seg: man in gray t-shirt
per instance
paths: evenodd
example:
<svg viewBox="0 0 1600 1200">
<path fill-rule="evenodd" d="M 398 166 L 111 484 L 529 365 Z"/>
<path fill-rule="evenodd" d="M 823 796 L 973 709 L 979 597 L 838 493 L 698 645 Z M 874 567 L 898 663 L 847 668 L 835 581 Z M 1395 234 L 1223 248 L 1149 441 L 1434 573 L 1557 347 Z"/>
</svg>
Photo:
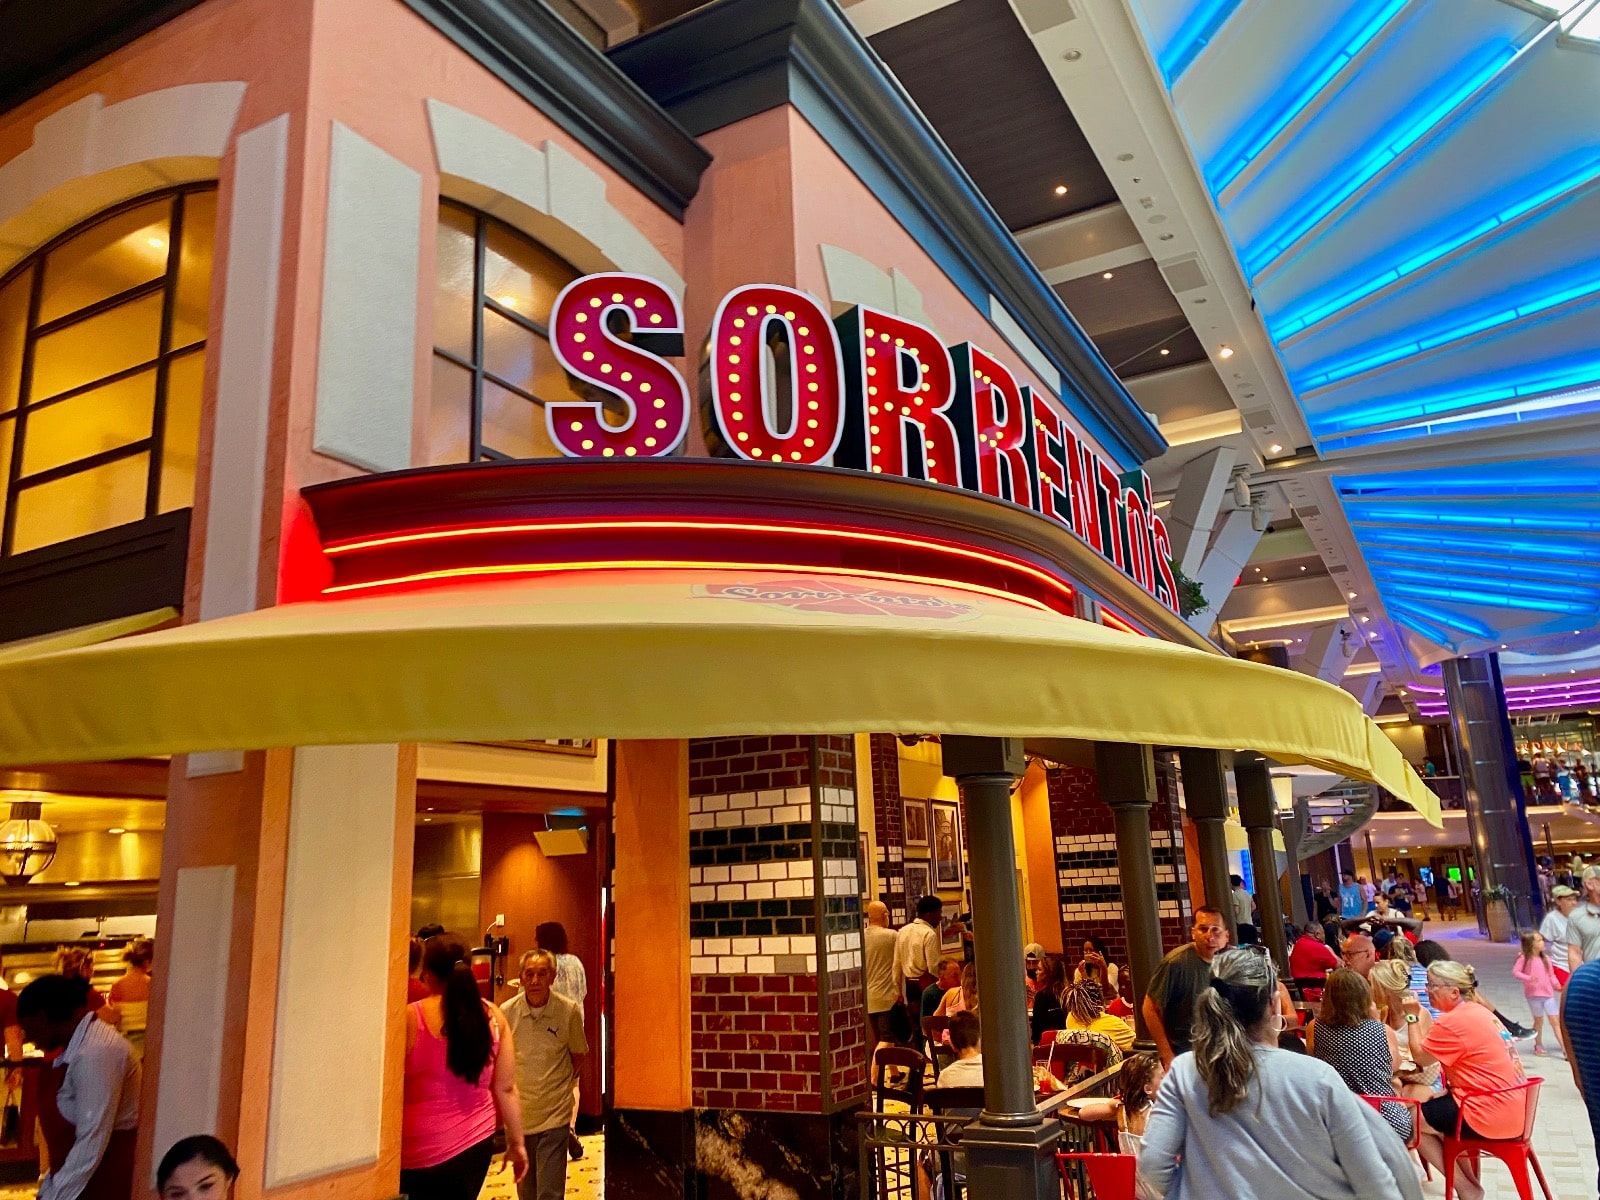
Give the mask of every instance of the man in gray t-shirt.
<svg viewBox="0 0 1600 1200">
<path fill-rule="evenodd" d="M 1569 960 L 1570 970 L 1586 962 L 1600 960 L 1600 866 L 1591 865 L 1582 871 L 1583 899 L 1567 917 Z"/>
<path fill-rule="evenodd" d="M 587 1048 L 581 1011 L 574 1001 L 552 990 L 557 971 L 557 957 L 547 950 L 530 950 L 521 957 L 522 992 L 500 1006 L 511 1028 L 529 1169 L 518 1187 L 519 1200 L 562 1200 L 565 1194 L 568 1123 L 572 1109 L 572 1091 Z"/>
</svg>

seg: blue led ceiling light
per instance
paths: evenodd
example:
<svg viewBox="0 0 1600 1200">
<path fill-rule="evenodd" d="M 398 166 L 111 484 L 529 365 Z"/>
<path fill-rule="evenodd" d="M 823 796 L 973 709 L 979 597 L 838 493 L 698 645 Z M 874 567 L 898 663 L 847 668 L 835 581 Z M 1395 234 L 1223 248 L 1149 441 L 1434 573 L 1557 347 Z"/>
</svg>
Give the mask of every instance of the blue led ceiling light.
<svg viewBox="0 0 1600 1200">
<path fill-rule="evenodd" d="M 1547 280 L 1543 288 L 1532 286 L 1528 297 L 1509 304 L 1500 298 L 1448 314 L 1435 324 L 1407 329 L 1403 336 L 1375 346 L 1362 347 L 1334 360 L 1312 373 L 1314 368 L 1292 375 L 1291 382 L 1299 389 L 1309 392 L 1472 337 L 1530 319 L 1584 299 L 1593 300 L 1600 292 L 1600 269 L 1585 262 L 1575 278 Z"/>
<path fill-rule="evenodd" d="M 1243 0 L 1201 0 L 1177 29 L 1167 47 L 1155 56 L 1169 89 L 1175 84 L 1241 4 Z"/>
<path fill-rule="evenodd" d="M 1408 598 L 1404 600 L 1386 600 L 1386 605 L 1393 616 L 1407 623 L 1421 622 L 1436 629 L 1440 627 L 1470 636 L 1488 639 L 1494 635 L 1492 629 L 1481 620 L 1438 607 L 1423 601 Z M 1448 642 L 1453 639 L 1439 637 L 1434 633 L 1418 629 L 1435 640 Z"/>
<path fill-rule="evenodd" d="M 1336 39 L 1320 47 L 1321 59 L 1300 64 L 1290 77 L 1285 89 L 1293 92 L 1285 99 L 1282 91 L 1264 101 L 1249 121 L 1228 138 L 1207 170 L 1208 182 L 1214 195 L 1221 195 L 1255 158 L 1283 132 L 1345 68 L 1407 5 L 1410 0 L 1379 0 L 1364 5 L 1364 21 L 1352 36 L 1342 42 Z M 1303 83 L 1298 82 L 1309 74 L 1310 78 Z"/>
<path fill-rule="evenodd" d="M 1481 91 L 1490 88 L 1502 71 L 1525 51 L 1503 45 L 1482 50 L 1473 61 L 1452 72 L 1441 86 L 1431 90 L 1380 134 L 1373 148 L 1364 156 L 1345 164 L 1345 169 L 1296 205 L 1296 215 L 1269 233 L 1253 247 L 1241 247 L 1240 260 L 1247 277 L 1254 282 L 1267 267 L 1382 171 Z"/>
<path fill-rule="evenodd" d="M 1557 176 L 1552 182 L 1519 188 L 1516 197 L 1483 217 L 1469 213 L 1459 227 L 1394 265 L 1378 263 L 1374 273 L 1353 284 L 1341 279 L 1328 297 L 1326 288 L 1265 319 L 1270 333 L 1281 342 L 1390 286 L 1413 275 L 1491 233 L 1516 225 L 1525 217 L 1550 215 L 1576 200 L 1600 180 L 1600 156 L 1586 150 L 1569 157 L 1551 170 Z"/>
<path fill-rule="evenodd" d="M 1481 375 L 1473 386 L 1426 392 L 1410 392 L 1395 401 L 1373 400 L 1330 412 L 1306 414 L 1314 435 L 1320 439 L 1342 433 L 1367 432 L 1386 424 L 1440 417 L 1521 399 L 1536 399 L 1550 393 L 1600 387 L 1600 357 L 1579 354 L 1546 366 L 1542 373 L 1529 375 L 1524 364 L 1514 364 L 1496 375 Z"/>
</svg>

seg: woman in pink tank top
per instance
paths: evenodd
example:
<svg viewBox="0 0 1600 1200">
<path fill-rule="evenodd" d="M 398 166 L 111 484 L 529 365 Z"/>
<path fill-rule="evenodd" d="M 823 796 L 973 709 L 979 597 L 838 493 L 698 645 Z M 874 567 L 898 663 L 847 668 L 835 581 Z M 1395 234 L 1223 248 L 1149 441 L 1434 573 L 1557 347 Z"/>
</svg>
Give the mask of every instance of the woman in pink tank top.
<svg viewBox="0 0 1600 1200">
<path fill-rule="evenodd" d="M 510 1034 L 500 1010 L 482 1000 L 461 939 L 447 932 L 428 939 L 423 948 L 421 977 L 431 995 L 408 1006 L 402 1130 L 400 1190 L 412 1200 L 477 1200 L 493 1156 L 492 1140 L 498 1126 L 507 1129 L 507 1157 L 519 1182 L 528 1169 Z"/>
</svg>

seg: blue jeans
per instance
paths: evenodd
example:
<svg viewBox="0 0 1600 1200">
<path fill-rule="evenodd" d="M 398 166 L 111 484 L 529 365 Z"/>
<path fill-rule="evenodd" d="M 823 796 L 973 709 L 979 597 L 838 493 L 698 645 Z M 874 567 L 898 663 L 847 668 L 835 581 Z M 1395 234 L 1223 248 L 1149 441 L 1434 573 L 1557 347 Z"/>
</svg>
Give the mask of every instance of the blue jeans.
<svg viewBox="0 0 1600 1200">
<path fill-rule="evenodd" d="M 518 1200 L 564 1200 L 567 1164 L 568 1126 L 564 1124 L 549 1130 L 524 1136 L 524 1142 L 529 1161 L 529 1169 L 518 1187 Z"/>
</svg>

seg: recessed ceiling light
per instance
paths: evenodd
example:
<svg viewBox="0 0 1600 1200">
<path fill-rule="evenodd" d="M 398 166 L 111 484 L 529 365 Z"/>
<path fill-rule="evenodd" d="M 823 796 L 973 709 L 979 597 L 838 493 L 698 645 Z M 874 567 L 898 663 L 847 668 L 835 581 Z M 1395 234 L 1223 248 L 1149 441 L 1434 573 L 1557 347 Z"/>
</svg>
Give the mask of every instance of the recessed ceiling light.
<svg viewBox="0 0 1600 1200">
<path fill-rule="evenodd" d="M 1114 278 L 1114 273 L 1110 270 L 1103 272 L 1102 277 L 1103 280 L 1110 280 Z"/>
<path fill-rule="evenodd" d="M 1269 446 L 1269 453 L 1276 454 L 1282 452 L 1283 448 L 1281 444 L 1274 443 Z"/>
<path fill-rule="evenodd" d="M 119 835 L 124 834 L 128 831 L 122 827 L 114 827 L 107 830 L 107 832 L 112 835 Z"/>
<path fill-rule="evenodd" d="M 152 248 L 158 250 L 166 248 L 167 242 L 163 237 L 157 236 L 150 236 L 145 239 L 147 245 Z"/>
<path fill-rule="evenodd" d="M 1361 623 L 1369 623 L 1370 617 L 1363 614 L 1360 618 Z"/>
<path fill-rule="evenodd" d="M 1357 598 L 1357 593 L 1353 591 L 1347 593 L 1348 598 L 1352 600 Z"/>
<path fill-rule="evenodd" d="M 1063 196 L 1067 194 L 1069 189 L 1067 185 L 1057 185 L 1054 190 L 1055 194 L 1058 196 Z"/>
<path fill-rule="evenodd" d="M 1226 360 L 1233 356 L 1234 350 L 1229 346 L 1225 344 L 1219 348 L 1218 355 L 1221 358 Z"/>
<path fill-rule="evenodd" d="M 1303 572 L 1309 568 L 1305 565 L 1301 565 L 1299 569 Z"/>
<path fill-rule="evenodd" d="M 63 886 L 71 888 L 75 888 L 81 886 L 81 881 L 66 881 Z"/>
<path fill-rule="evenodd" d="M 1160 356 L 1166 356 L 1170 355 L 1170 348 L 1161 348 L 1159 352 Z"/>
</svg>

